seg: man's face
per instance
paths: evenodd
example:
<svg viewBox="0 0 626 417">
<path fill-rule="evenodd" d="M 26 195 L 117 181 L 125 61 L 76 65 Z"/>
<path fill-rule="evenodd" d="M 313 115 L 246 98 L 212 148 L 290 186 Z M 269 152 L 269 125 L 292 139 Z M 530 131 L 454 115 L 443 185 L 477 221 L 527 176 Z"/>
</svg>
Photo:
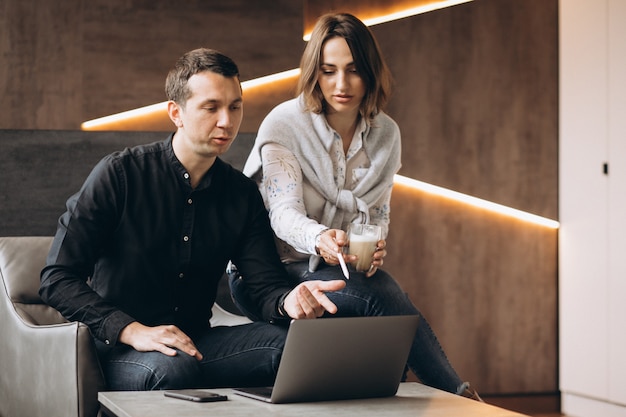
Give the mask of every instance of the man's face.
<svg viewBox="0 0 626 417">
<path fill-rule="evenodd" d="M 243 107 L 241 87 L 237 77 L 226 77 L 209 71 L 205 71 L 189 77 L 188 84 L 191 94 L 184 107 L 178 106 L 180 123 L 177 136 L 183 141 L 187 152 L 191 152 L 197 157 L 206 157 L 213 158 L 226 152 L 237 135 L 243 117 Z"/>
</svg>

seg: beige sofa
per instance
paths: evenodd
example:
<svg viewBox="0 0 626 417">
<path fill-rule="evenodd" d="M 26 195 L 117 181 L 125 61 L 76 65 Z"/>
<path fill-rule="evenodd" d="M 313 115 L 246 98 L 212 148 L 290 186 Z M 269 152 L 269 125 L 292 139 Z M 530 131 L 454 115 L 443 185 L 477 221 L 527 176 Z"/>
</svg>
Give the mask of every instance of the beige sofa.
<svg viewBox="0 0 626 417">
<path fill-rule="evenodd" d="M 45 263 L 46 256 L 52 241 L 52 237 L 0 237 L 0 417 L 64 417 L 79 416 L 92 417 L 99 414 L 97 392 L 105 389 L 105 382 L 96 356 L 95 349 L 89 330 L 84 324 L 77 322 L 68 322 L 54 309 L 43 303 L 38 295 L 40 272 Z M 212 325 L 235 325 L 247 322 L 246 318 L 225 311 L 215 304 L 213 311 Z"/>
</svg>

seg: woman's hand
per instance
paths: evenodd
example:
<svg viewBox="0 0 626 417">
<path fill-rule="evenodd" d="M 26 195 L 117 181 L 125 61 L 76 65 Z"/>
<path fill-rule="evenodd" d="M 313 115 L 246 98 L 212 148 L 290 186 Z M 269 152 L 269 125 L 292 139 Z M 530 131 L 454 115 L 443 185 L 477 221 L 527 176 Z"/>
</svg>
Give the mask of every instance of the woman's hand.
<svg viewBox="0 0 626 417">
<path fill-rule="evenodd" d="M 352 255 L 343 254 L 343 248 L 348 242 L 347 232 L 339 229 L 328 229 L 321 234 L 317 248 L 319 253 L 327 264 L 332 265 L 339 265 L 338 256 L 344 256 L 346 263 L 352 263 L 356 261 L 356 256 Z M 372 257 L 372 262 L 370 268 L 366 273 L 367 278 L 373 276 L 376 272 L 378 268 L 381 268 L 384 262 L 383 258 L 387 255 L 386 246 L 386 240 L 382 239 L 377 242 L 376 250 Z"/>
<path fill-rule="evenodd" d="M 366 277 L 370 277 L 375 274 L 378 268 L 382 267 L 384 262 L 383 258 L 387 255 L 386 246 L 386 240 L 382 239 L 378 241 L 377 246 L 372 258 L 372 263 L 369 270 L 366 273 Z"/>
<path fill-rule="evenodd" d="M 321 234 L 317 248 L 320 255 L 328 265 L 339 265 L 338 254 L 343 253 L 343 248 L 347 243 L 347 236 L 346 232 L 340 229 L 328 229 Z M 350 262 L 350 256 L 345 256 L 346 261 Z"/>
</svg>

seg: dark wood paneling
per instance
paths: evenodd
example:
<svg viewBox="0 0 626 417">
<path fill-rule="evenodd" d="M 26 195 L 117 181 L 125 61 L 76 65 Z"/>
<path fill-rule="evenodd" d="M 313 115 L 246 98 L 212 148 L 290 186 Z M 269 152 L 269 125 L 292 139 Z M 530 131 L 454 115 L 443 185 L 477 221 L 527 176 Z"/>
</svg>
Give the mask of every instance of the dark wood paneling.
<svg viewBox="0 0 626 417">
<path fill-rule="evenodd" d="M 430 322 L 450 360 L 462 377 L 471 381 L 481 393 L 529 393 L 557 391 L 557 231 L 534 225 L 396 185 L 392 196 L 392 221 L 384 267 L 398 279 L 416 305 Z"/>
<path fill-rule="evenodd" d="M 403 175 L 415 178 L 551 218 L 557 219 L 558 77 L 557 0 L 476 0 L 469 3 L 373 27 L 394 75 L 395 88 L 388 112 L 399 122 L 403 136 Z"/>
<path fill-rule="evenodd" d="M 71 121 L 81 117 L 82 78 L 82 0 L 69 0 L 58 2 L 51 2 L 44 0 L 21 1 L 17 0 L 2 0 L 0 4 L 0 94 L 3 110 L 0 114 L 0 128 L 36 128 L 68 126 Z"/>
<path fill-rule="evenodd" d="M 165 97 L 163 89 L 166 74 L 180 54 L 200 46 L 218 49 L 230 56 L 239 64 L 242 80 L 249 79 L 297 67 L 304 43 L 302 39 L 302 0 L 249 1 L 245 0 L 225 0 L 176 2 L 163 0 L 69 0 L 58 2 L 43 0 L 2 0 L 0 6 L 0 93 L 4 99 L 4 110 L 0 114 L 0 129 L 79 129 L 81 123 L 87 120 L 163 101 Z"/>
<path fill-rule="evenodd" d="M 373 27 L 395 77 L 395 88 L 388 112 L 399 122 L 403 136 L 403 165 L 401 174 L 551 218 L 557 218 L 558 99 L 557 94 L 557 0 L 475 0 L 474 2 Z M 424 197 L 410 196 L 394 190 L 387 265 L 433 324 L 449 356 L 462 375 L 474 382 L 479 390 L 491 393 L 557 391 L 557 232 Z M 410 253 L 396 248 L 415 248 Z"/>
<path fill-rule="evenodd" d="M 297 67 L 303 44 L 301 33 L 302 1 L 286 0 L 260 1 L 234 0 L 179 2 L 166 0 L 125 1 L 117 0 L 90 0 L 85 2 L 85 91 L 98 91 L 97 100 L 85 101 L 87 118 L 100 116 L 165 100 L 163 86 L 166 74 L 180 55 L 188 50 L 202 46 L 218 49 L 233 58 L 239 64 L 242 80 L 249 79 Z M 116 86 L 111 86 L 111 70 L 115 73 Z"/>
</svg>

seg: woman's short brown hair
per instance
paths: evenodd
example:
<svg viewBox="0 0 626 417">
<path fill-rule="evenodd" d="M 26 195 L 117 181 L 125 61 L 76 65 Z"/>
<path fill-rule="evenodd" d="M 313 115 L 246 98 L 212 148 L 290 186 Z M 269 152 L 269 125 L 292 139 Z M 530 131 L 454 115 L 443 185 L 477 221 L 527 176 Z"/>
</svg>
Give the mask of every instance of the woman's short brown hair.
<svg viewBox="0 0 626 417">
<path fill-rule="evenodd" d="M 320 68 L 323 48 L 327 40 L 337 37 L 345 39 L 349 47 L 353 57 L 356 69 L 364 82 L 366 90 L 360 109 L 361 115 L 368 121 L 374 118 L 385 106 L 390 95 L 391 83 L 391 74 L 383 58 L 377 42 L 370 30 L 356 17 L 347 13 L 327 14 L 320 17 L 315 26 L 310 39 L 303 53 L 300 64 L 301 72 L 297 90 L 298 94 L 303 94 L 305 103 L 306 109 L 316 113 L 323 113 L 325 109 L 325 102 L 318 84 L 318 76 Z"/>
</svg>

